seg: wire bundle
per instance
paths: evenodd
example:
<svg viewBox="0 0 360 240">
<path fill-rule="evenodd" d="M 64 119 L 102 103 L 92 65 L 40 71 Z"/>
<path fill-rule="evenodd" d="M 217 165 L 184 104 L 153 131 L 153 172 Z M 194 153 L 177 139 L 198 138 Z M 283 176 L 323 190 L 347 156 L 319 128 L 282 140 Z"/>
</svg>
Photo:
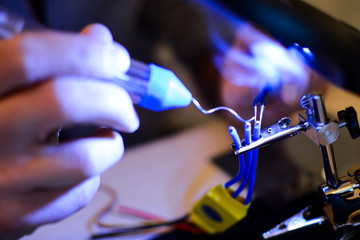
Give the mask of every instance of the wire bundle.
<svg viewBox="0 0 360 240">
<path fill-rule="evenodd" d="M 207 110 L 204 109 L 194 97 L 192 101 L 197 108 L 204 114 L 210 114 L 220 110 L 224 110 L 230 113 L 241 122 L 245 123 L 244 129 L 245 133 L 245 144 L 248 145 L 253 141 L 257 141 L 261 136 L 261 124 L 264 110 L 265 106 L 265 99 L 271 90 L 273 88 L 270 85 L 266 86 L 254 100 L 254 117 L 247 120 L 239 116 L 233 109 L 226 107 L 222 106 Z M 225 188 L 228 188 L 239 181 L 240 185 L 233 195 L 234 199 L 235 198 L 240 195 L 240 194 L 245 188 L 248 184 L 248 192 L 247 196 L 245 200 L 245 204 L 248 205 L 251 201 L 254 189 L 256 177 L 259 150 L 256 149 L 245 154 L 239 155 L 239 170 L 237 176 L 225 184 Z M 230 125 L 229 130 L 230 134 L 235 144 L 236 149 L 239 150 L 242 146 L 240 138 L 235 127 L 231 126 Z M 254 121 L 254 132 L 252 137 L 252 129 L 251 122 Z M 259 120 L 258 118 L 258 105 L 260 105 Z"/>
<path fill-rule="evenodd" d="M 248 205 L 251 201 L 254 190 L 257 169 L 259 150 L 255 149 L 244 154 L 239 155 L 239 170 L 237 176 L 231 180 L 225 183 L 225 188 L 230 188 L 234 183 L 239 183 L 238 189 L 234 192 L 232 196 L 236 199 L 248 184 L 248 191 L 247 196 L 245 200 L 245 204 Z M 245 134 L 245 144 L 250 145 L 252 141 L 257 141 L 261 136 L 261 125 L 264 108 L 264 104 L 263 100 L 260 110 L 260 117 L 257 121 L 257 107 L 258 101 L 256 98 L 254 109 L 255 117 L 245 122 L 244 130 Z M 240 150 L 242 143 L 235 127 L 231 126 L 229 128 L 229 132 L 234 142 L 236 150 Z M 254 119 L 254 131 L 252 136 L 252 129 L 251 120 Z"/>
<path fill-rule="evenodd" d="M 110 202 L 91 219 L 88 225 L 91 230 L 95 224 L 96 225 L 106 231 L 100 233 L 96 233 L 91 236 L 91 239 L 97 239 L 132 234 L 137 234 L 160 231 L 165 227 L 170 227 L 170 229 L 179 229 L 196 234 L 202 234 L 205 232 L 192 224 L 189 214 L 174 220 L 166 221 L 159 217 L 131 208 L 119 205 L 117 202 L 116 192 L 108 186 L 102 185 L 100 189 L 108 193 L 111 198 Z M 245 202 L 246 206 L 250 203 L 253 194 L 256 176 L 258 156 L 258 149 L 256 149 L 245 154 L 239 155 L 239 170 L 236 177 L 225 184 L 225 188 L 228 188 L 239 181 L 240 184 L 238 188 L 232 195 L 235 199 L 245 188 L 248 184 L 248 193 Z M 222 110 L 228 111 L 240 121 L 245 123 L 245 144 L 248 145 L 253 141 L 258 140 L 261 136 L 260 132 L 261 128 L 262 117 L 264 109 L 264 100 L 266 93 L 264 90 L 255 100 L 254 109 L 255 115 L 250 119 L 246 120 L 239 116 L 233 109 L 222 106 L 207 110 L 203 109 L 197 100 L 193 97 L 192 101 L 197 108 L 204 114 L 211 114 L 217 111 Z M 115 212 L 138 217 L 144 219 L 144 221 L 135 226 L 123 225 L 105 224 L 101 219 L 111 212 Z M 234 126 L 230 126 L 229 131 L 238 151 L 242 146 L 241 140 Z M 259 120 L 257 120 L 257 105 L 261 101 L 260 116 Z M 254 132 L 252 136 L 252 121 L 254 121 Z"/>
</svg>

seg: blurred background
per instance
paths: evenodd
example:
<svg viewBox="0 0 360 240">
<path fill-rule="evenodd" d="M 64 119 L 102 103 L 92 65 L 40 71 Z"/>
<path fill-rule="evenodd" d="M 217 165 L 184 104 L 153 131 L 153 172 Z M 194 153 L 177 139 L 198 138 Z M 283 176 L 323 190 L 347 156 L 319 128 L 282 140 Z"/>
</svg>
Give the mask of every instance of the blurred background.
<svg viewBox="0 0 360 240">
<path fill-rule="evenodd" d="M 73 5 L 73 0 L 47 0 L 42 9 L 37 10 L 42 21 L 52 28 L 61 30 L 78 31 L 88 23 L 97 22 L 103 23 L 112 31 L 114 38 L 128 49 L 132 57 L 147 62 L 152 62 L 173 70 L 205 108 L 216 107 L 219 102 L 217 83 L 212 80 L 218 77 L 211 54 L 212 44 L 207 21 L 204 15 L 204 10 L 191 1 L 177 0 L 77 0 L 77 4 Z M 128 153 L 120 164 L 134 164 L 130 176 L 142 179 L 135 173 L 156 173 L 151 176 L 160 193 L 146 195 L 146 200 L 157 195 L 166 197 L 166 202 L 161 206 L 161 198 L 151 203 L 159 206 L 150 209 L 154 212 L 166 208 L 170 213 L 171 217 L 185 206 L 191 205 L 190 201 L 183 201 L 184 198 L 202 194 L 196 187 L 200 185 L 204 187 L 207 180 L 223 171 L 229 174 L 216 179 L 210 184 L 216 184 L 222 179 L 227 179 L 237 171 L 236 159 L 226 141 L 230 141 L 223 115 L 203 115 L 192 105 L 187 108 L 157 113 L 141 108 L 137 108 L 141 123 L 140 129 L 134 134 L 123 136 Z M 324 182 L 322 161 L 319 148 L 304 135 L 301 135 L 261 149 L 255 193 L 256 197 L 265 199 L 271 205 L 275 204 L 279 205 L 317 189 L 317 185 Z M 339 20 L 340 20 L 360 30 L 360 0 L 305 0 L 310 4 Z M 340 176 L 345 175 L 348 168 L 360 163 L 360 139 L 352 140 L 346 129 L 341 129 L 341 137 L 334 145 L 336 161 Z M 328 112 L 333 115 L 349 106 L 353 106 L 360 113 L 360 97 L 331 85 L 324 97 Z M 125 187 L 121 192 L 125 199 L 141 193 L 140 187 L 132 188 L 131 192 L 125 191 L 128 168 L 120 168 L 110 171 L 111 175 L 124 177 L 116 185 Z M 173 135 L 180 136 L 182 145 L 176 146 L 176 155 L 171 152 L 171 141 L 178 138 L 166 138 Z M 200 164 L 202 158 L 208 158 L 203 162 L 216 161 L 216 169 L 204 170 L 205 166 Z M 179 185 L 179 189 L 175 201 L 166 194 L 173 193 L 172 187 Z M 206 151 L 215 147 L 222 148 L 216 157 Z M 194 130 L 195 138 L 186 130 L 204 126 L 204 131 Z M 172 184 L 166 192 L 160 187 L 168 182 Z M 194 141 L 183 141 L 181 132 L 190 138 Z M 145 198 L 138 197 L 137 202 L 141 208 Z M 202 141 L 203 145 L 198 149 L 191 145 Z M 153 156 L 167 157 L 165 163 Z M 166 172 L 166 166 L 177 173 L 175 178 L 171 171 Z M 176 208 L 169 207 L 173 202 L 177 204 Z M 216 120 L 221 123 L 206 125 Z M 145 154 L 141 154 L 141 148 L 146 148 Z M 141 170 L 139 166 L 148 166 L 145 170 Z M 161 180 L 161 174 L 167 175 Z M 211 129 L 216 133 L 210 135 Z M 187 175 L 179 174 L 181 170 Z M 154 168 L 150 172 L 147 168 Z"/>
</svg>

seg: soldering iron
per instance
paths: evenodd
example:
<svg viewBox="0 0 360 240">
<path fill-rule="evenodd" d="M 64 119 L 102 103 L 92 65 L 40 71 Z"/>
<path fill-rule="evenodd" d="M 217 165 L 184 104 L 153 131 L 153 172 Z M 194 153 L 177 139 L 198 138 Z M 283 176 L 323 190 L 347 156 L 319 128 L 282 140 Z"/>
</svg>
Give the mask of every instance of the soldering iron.
<svg viewBox="0 0 360 240">
<path fill-rule="evenodd" d="M 134 103 L 149 110 L 159 111 L 188 106 L 192 100 L 192 95 L 190 92 L 173 72 L 168 69 L 152 64 L 146 64 L 131 58 L 130 68 L 126 73 L 119 75 L 114 78 L 108 80 L 124 88 L 130 95 Z M 0 9 L 0 38 L 10 38 L 24 31 L 27 27 L 28 23 L 22 18 L 3 9 Z"/>
<path fill-rule="evenodd" d="M 134 103 L 142 107 L 155 111 L 161 111 L 175 108 L 188 106 L 192 100 L 192 95 L 175 74 L 171 71 L 165 68 L 152 64 L 148 65 L 139 61 L 132 59 L 129 70 L 124 74 L 111 80 L 125 89 L 130 95 Z"/>
</svg>

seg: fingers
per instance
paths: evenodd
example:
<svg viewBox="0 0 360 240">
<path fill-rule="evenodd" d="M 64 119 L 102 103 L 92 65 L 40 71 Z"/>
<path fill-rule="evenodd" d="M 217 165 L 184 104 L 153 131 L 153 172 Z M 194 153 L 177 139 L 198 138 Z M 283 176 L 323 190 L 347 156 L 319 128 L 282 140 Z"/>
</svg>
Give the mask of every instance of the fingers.
<svg viewBox="0 0 360 240">
<path fill-rule="evenodd" d="M 62 219 L 77 211 L 89 203 L 95 194 L 100 184 L 100 176 L 95 176 L 75 186 L 63 188 L 57 188 L 47 189 L 43 188 L 35 189 L 26 193 L 21 198 L 17 195 L 5 195 L 0 201 L 0 205 L 2 212 L 0 215 L 0 237 L 3 237 L 7 239 L 17 239 L 23 235 L 32 232 L 36 226 L 48 223 L 52 223 Z"/>
<path fill-rule="evenodd" d="M 28 202 L 23 201 L 22 206 L 23 213 L 29 213 L 22 220 L 20 224 L 25 225 L 39 226 L 48 223 L 53 223 L 65 218 L 79 210 L 90 203 L 96 193 L 100 184 L 100 176 L 95 176 L 69 189 L 62 189 L 56 190 L 56 189 L 33 192 L 29 193 L 27 197 L 28 198 Z"/>
<path fill-rule="evenodd" d="M 103 37 L 93 37 L 100 32 L 106 32 L 102 27 L 97 26 L 86 29 L 87 34 L 76 34 L 53 32 L 49 31 L 43 32 L 35 32 L 22 34 L 15 37 L 13 39 L 0 41 L 0 64 L 2 67 L 0 69 L 0 95 L 20 87 L 27 86 L 51 76 L 67 74 L 101 78 L 111 78 L 128 70 L 130 63 L 130 59 L 129 54 L 126 49 L 119 44 L 109 42 L 109 33 L 105 34 L 99 34 Z M 108 39 L 106 44 L 104 39 Z"/>
<path fill-rule="evenodd" d="M 103 128 L 98 130 L 94 136 L 88 138 L 80 139 L 50 147 L 41 151 L 41 157 L 38 162 L 41 166 L 39 166 L 37 171 L 42 172 L 48 170 L 42 177 L 29 176 L 29 181 L 32 181 L 34 185 L 48 187 L 66 186 L 66 184 L 73 184 L 103 173 L 115 164 L 122 158 L 124 151 L 123 140 L 119 133 L 105 128 Z M 49 162 L 49 156 L 47 156 L 50 150 L 52 159 Z M 44 179 L 53 179 L 53 181 L 44 181 Z"/>
<path fill-rule="evenodd" d="M 122 138 L 117 132 L 102 127 L 95 135 L 59 144 L 49 142 L 61 126 L 68 126 L 80 124 L 90 124 L 108 127 L 127 132 L 135 131 L 139 125 L 139 121 L 129 96 L 125 90 L 111 83 L 100 80 L 111 78 L 126 71 L 130 64 L 129 54 L 121 45 L 113 43 L 111 34 L 107 28 L 99 24 L 86 27 L 81 34 L 50 32 L 35 32 L 19 35 L 9 40 L 0 41 L 0 115 L 0 192 L 3 197 L 0 201 L 0 208 L 4 210 L 0 217 L 0 229 L 15 229 L 14 233 L 23 233 L 37 225 L 56 221 L 71 214 L 88 203 L 95 193 L 99 185 L 99 176 L 121 159 L 124 149 Z"/>
<path fill-rule="evenodd" d="M 65 126 L 70 124 L 91 123 L 97 125 L 105 125 L 120 131 L 127 132 L 133 132 L 139 127 L 139 120 L 135 111 L 130 97 L 125 90 L 111 83 L 105 83 L 90 79 L 83 78 L 83 79 L 68 77 L 56 79 L 50 83 L 44 84 L 43 88 L 32 97 L 37 101 L 33 104 L 41 104 L 44 95 L 48 95 L 50 100 L 50 105 L 43 105 L 49 112 L 48 116 L 43 117 L 44 124 L 49 123 L 55 126 L 60 124 Z M 39 108 L 38 111 L 40 112 L 44 110 Z"/>
<path fill-rule="evenodd" d="M 0 111 L 5 118 L 0 118 L 0 150 L 4 151 L 13 150 L 15 146 L 20 150 L 22 146 L 26 147 L 35 143 L 42 144 L 48 137 L 50 133 L 55 131 L 62 126 L 69 126 L 77 124 L 91 124 L 99 126 L 107 126 L 123 132 L 134 132 L 139 126 L 139 121 L 130 98 L 126 91 L 119 87 L 110 83 L 106 83 L 87 78 L 64 77 L 45 82 L 34 87 L 12 95 L 7 98 L 0 101 Z"/>
<path fill-rule="evenodd" d="M 3 197 L 0 200 L 0 206 L 3 210 L 0 216 L 0 237 L 3 230 L 9 234 L 14 230 L 14 233 L 25 232 L 29 229 L 42 224 L 57 221 L 73 213 L 89 203 L 98 188 L 100 180 L 99 175 L 115 164 L 121 157 L 124 150 L 121 135 L 108 129 L 100 129 L 93 137 L 78 140 L 67 143 L 31 151 L 22 154 L 18 153 L 2 157 L 0 164 L 0 191 Z"/>
<path fill-rule="evenodd" d="M 124 150 L 121 136 L 116 132 L 106 129 L 100 129 L 94 136 L 86 139 L 82 139 L 58 145 L 39 148 L 37 150 L 33 149 L 25 153 L 15 153 L 2 156 L 0 164 L 0 192 L 3 197 L 0 200 L 0 208 L 4 210 L 0 215 L 0 237 L 3 231 L 7 234 L 23 234 L 37 226 L 43 224 L 57 221 L 73 213 L 89 203 L 99 186 L 99 175 L 115 164 L 121 157 Z"/>
<path fill-rule="evenodd" d="M 37 189 L 62 189 L 74 186 L 87 179 L 100 174 L 104 172 L 120 160 L 124 151 L 123 141 L 119 133 L 107 129 L 103 129 L 92 137 L 80 139 L 57 145 L 38 148 L 37 151 L 33 149 L 23 153 L 14 153 L 3 156 L 0 165 L 0 192 L 4 193 L 19 192 L 28 192 Z"/>
</svg>

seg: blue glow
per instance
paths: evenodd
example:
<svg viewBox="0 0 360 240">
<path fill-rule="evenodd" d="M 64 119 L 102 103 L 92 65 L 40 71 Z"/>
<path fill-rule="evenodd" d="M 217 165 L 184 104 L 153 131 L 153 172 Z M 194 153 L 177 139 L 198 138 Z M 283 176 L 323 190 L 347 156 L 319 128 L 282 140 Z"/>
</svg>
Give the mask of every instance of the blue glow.
<svg viewBox="0 0 360 240">
<path fill-rule="evenodd" d="M 293 45 L 288 48 L 291 53 L 299 59 L 304 62 L 311 64 L 316 61 L 315 55 L 314 54 L 311 50 L 310 48 L 301 46 L 300 44 L 296 43 L 293 44 Z"/>
<path fill-rule="evenodd" d="M 312 51 L 307 47 L 303 47 L 302 50 L 303 54 L 309 59 L 313 61 L 315 60 L 315 57 Z"/>
<path fill-rule="evenodd" d="M 265 62 L 270 65 L 272 65 L 274 69 L 278 71 L 285 70 L 293 73 L 298 76 L 300 76 L 303 74 L 303 70 L 301 66 L 293 59 L 291 57 L 284 47 L 279 45 L 269 41 L 270 42 L 262 42 L 256 43 L 251 46 L 251 49 L 256 58 Z"/>
<path fill-rule="evenodd" d="M 310 49 L 306 47 L 304 47 L 303 50 L 303 52 L 309 55 L 313 55 Z"/>
</svg>

